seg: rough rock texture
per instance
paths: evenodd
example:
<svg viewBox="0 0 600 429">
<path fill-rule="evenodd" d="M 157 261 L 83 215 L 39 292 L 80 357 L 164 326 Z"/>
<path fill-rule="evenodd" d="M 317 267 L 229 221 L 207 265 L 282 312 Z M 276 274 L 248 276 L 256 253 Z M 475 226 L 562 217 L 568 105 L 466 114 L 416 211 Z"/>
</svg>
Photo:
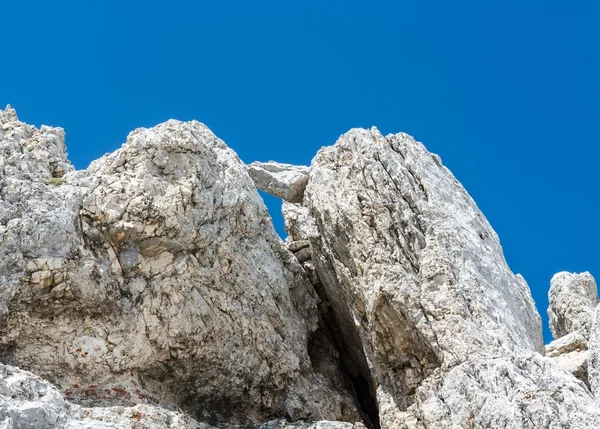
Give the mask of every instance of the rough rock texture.
<svg viewBox="0 0 600 429">
<path fill-rule="evenodd" d="M 581 382 L 562 370 L 553 360 L 535 354 L 513 358 L 474 359 L 453 368 L 440 383 L 435 376 L 425 381 L 417 393 L 415 406 L 401 419 L 387 427 L 408 428 L 516 428 L 536 429 L 541 428 L 557 428 L 588 429 L 600 427 L 600 406 Z"/>
<path fill-rule="evenodd" d="M 260 427 L 260 429 L 363 429 L 366 427 L 361 423 L 357 423 L 353 424 L 333 421 L 323 421 L 311 423 L 300 422 L 290 423 L 283 420 L 278 420 L 276 421 L 268 422 Z"/>
<path fill-rule="evenodd" d="M 548 313 L 550 321 L 550 327 L 554 338 L 559 338 L 572 332 L 577 331 L 581 331 L 586 338 L 591 325 L 595 307 L 598 303 L 598 293 L 596 283 L 593 277 L 587 271 L 581 274 L 564 272 L 559 272 L 552 278 L 549 293 L 549 304 Z"/>
<path fill-rule="evenodd" d="M 36 429 L 53 428 L 76 429 L 129 429 L 133 428 L 146 429 L 217 429 L 204 423 L 200 423 L 180 412 L 142 403 L 131 407 L 95 407 L 89 408 L 70 403 L 63 396 L 60 391 L 46 381 L 27 371 L 23 371 L 16 367 L 0 364 L 0 428 L 13 429 Z M 284 420 L 275 420 L 258 426 L 262 429 L 365 429 L 362 423 L 353 424 L 341 422 L 323 421 L 312 423 L 289 423 Z M 225 425 L 220 427 L 224 429 L 234 428 L 235 426 Z"/>
<path fill-rule="evenodd" d="M 552 358 L 558 363 L 560 367 L 571 373 L 576 377 L 585 383 L 589 387 L 587 366 L 588 354 L 588 339 L 579 331 L 575 331 L 560 338 L 553 341 L 545 347 L 545 355 Z"/>
<path fill-rule="evenodd" d="M 309 239 L 311 246 L 312 262 L 343 337 L 351 373 L 367 381 L 378 408 L 376 418 L 383 428 L 413 427 L 545 427 L 562 405 L 545 390 L 551 379 L 567 399 L 569 416 L 580 419 L 585 428 L 597 424 L 600 411 L 582 384 L 551 361 L 536 354 L 543 352 L 540 321 L 524 278 L 512 273 L 505 262 L 497 236 L 466 192 L 436 156 L 405 133 L 384 137 L 376 130 L 355 129 L 342 136 L 334 146 L 321 149 L 313 161 L 302 205 L 284 204 L 283 213 L 292 240 Z M 504 405 L 520 412 L 506 418 L 505 426 L 498 412 Z M 511 382 L 512 373 L 522 377 L 508 394 L 504 385 Z M 477 386 L 472 395 L 467 387 Z M 453 397 L 461 399 L 445 403 Z"/>
<path fill-rule="evenodd" d="M 600 398 L 600 304 L 596 307 L 592 321 L 592 325 L 589 337 L 588 346 L 589 350 L 588 363 L 588 378 L 591 390 L 597 398 Z"/>
<path fill-rule="evenodd" d="M 313 371 L 307 349 L 309 336 L 318 328 L 317 297 L 300 265 L 279 241 L 264 205 L 239 158 L 201 123 L 169 121 L 156 127 L 133 131 L 121 149 L 92 163 L 87 171 L 74 171 L 66 157 L 63 130 L 44 126 L 39 130 L 18 121 L 11 108 L 0 115 L 0 323 L 0 355 L 3 360 L 32 371 L 58 385 L 71 400 L 90 405 L 127 405 L 158 402 L 180 406 L 205 421 L 258 422 L 279 416 L 297 419 L 361 420 L 353 398 L 343 389 Z"/>
<path fill-rule="evenodd" d="M 267 163 L 259 162 L 254 162 L 248 166 L 248 172 L 254 181 L 258 189 L 293 203 L 297 203 L 302 201 L 304 190 L 308 181 L 308 177 L 309 167 L 277 163 L 272 161 Z"/>
<path fill-rule="evenodd" d="M 150 405 L 139 405 L 132 407 L 103 407 L 87 408 L 72 404 L 65 400 L 60 391 L 46 381 L 26 371 L 22 371 L 15 367 L 0 364 L 0 428 L 25 429 L 63 428 L 68 429 L 116 429 L 135 428 L 158 429 L 170 428 L 175 429 L 210 429 L 207 425 L 199 423 L 179 412 L 165 409 Z"/>
<path fill-rule="evenodd" d="M 375 428 L 600 428 L 600 405 L 561 359 L 573 361 L 584 348 L 585 328 L 548 346 L 545 358 L 540 321 L 524 278 L 512 273 L 505 262 L 497 236 L 464 189 L 436 157 L 405 133 L 384 137 L 376 130 L 350 130 L 333 146 L 320 150 L 309 168 L 262 162 L 247 169 L 231 151 L 201 123 L 169 121 L 156 127 L 132 131 L 122 148 L 96 161 L 86 171 L 75 171 L 67 160 L 62 129 L 25 125 L 10 107 L 0 113 L 0 361 L 0 427 L 133 428 L 150 427 L 201 428 L 344 429 Z M 285 199 L 283 210 L 289 237 L 281 243 L 249 174 L 260 188 Z M 600 327 L 594 322 L 590 344 L 589 374 L 592 389 L 598 389 Z M 569 308 L 559 316 L 565 329 L 579 329 Z"/>
</svg>

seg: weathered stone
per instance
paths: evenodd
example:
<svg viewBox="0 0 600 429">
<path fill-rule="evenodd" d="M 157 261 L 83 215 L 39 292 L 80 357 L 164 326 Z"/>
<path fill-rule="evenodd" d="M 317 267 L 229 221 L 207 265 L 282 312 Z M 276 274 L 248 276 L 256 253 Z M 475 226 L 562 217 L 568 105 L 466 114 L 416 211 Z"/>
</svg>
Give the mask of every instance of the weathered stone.
<svg viewBox="0 0 600 429">
<path fill-rule="evenodd" d="M 272 195 L 293 203 L 298 203 L 302 202 L 305 187 L 308 181 L 308 175 L 310 167 L 278 163 L 271 161 L 266 163 L 260 162 L 254 162 L 247 167 L 249 175 L 254 181 L 257 188 Z"/>
<path fill-rule="evenodd" d="M 277 236 L 261 198 L 240 159 L 205 126 L 197 122 L 169 121 L 154 128 L 134 130 L 122 148 L 92 163 L 88 170 L 75 172 L 66 159 L 63 130 L 44 127 L 39 130 L 15 120 L 11 111 L 2 114 L 3 128 L 0 135 L 0 201 L 11 208 L 0 226 L 0 304 L 0 356 L 57 384 L 65 392 L 70 391 L 70 400 L 91 405 L 130 405 L 148 402 L 149 396 L 215 422 L 259 423 L 271 417 L 361 420 L 354 398 L 343 388 L 314 373 L 307 351 L 308 339 L 317 328 L 317 296 L 299 263 L 291 256 Z M 61 186 L 47 185 L 56 164 L 66 171 Z M 145 387 L 139 393 L 119 387 L 133 382 Z M 102 394 L 116 388 L 128 392 L 119 396 Z M 95 387 L 74 389 L 73 385 Z"/>
<path fill-rule="evenodd" d="M 600 426 L 600 406 L 581 382 L 561 369 L 552 359 L 534 353 L 518 357 L 504 357 L 469 360 L 453 368 L 441 379 L 435 375 L 426 380 L 418 391 L 415 404 L 387 427 L 401 429 L 509 428 L 520 429 L 555 428 L 595 428 Z"/>
<path fill-rule="evenodd" d="M 285 230 L 293 241 L 303 241 L 318 236 L 318 229 L 314 219 L 307 208 L 303 206 L 283 201 L 282 208 L 282 212 L 284 219 Z"/>
<path fill-rule="evenodd" d="M 302 249 L 307 248 L 308 248 L 310 244 L 308 240 L 299 240 L 297 241 L 290 241 L 286 243 L 286 247 L 293 253 L 297 252 Z"/>
<path fill-rule="evenodd" d="M 592 324 L 589 337 L 588 346 L 589 351 L 588 360 L 588 378 L 591 390 L 596 397 L 596 398 L 600 398 L 600 304 L 596 306 L 596 308 L 592 320 Z"/>
<path fill-rule="evenodd" d="M 449 371 L 458 366 L 472 367 L 504 355 L 509 363 L 521 356 L 543 351 L 540 320 L 524 278 L 512 273 L 505 262 L 497 236 L 470 197 L 447 169 L 419 143 L 404 133 L 384 137 L 376 130 L 357 130 L 342 135 L 334 146 L 321 149 L 313 161 L 302 208 L 283 209 L 287 223 L 300 230 L 297 212 L 310 222 L 315 221 L 317 230 L 301 238 L 310 238 L 314 263 L 344 338 L 352 372 L 366 379 L 379 406 L 378 415 L 382 428 L 403 427 L 412 418 L 422 427 L 443 427 L 428 424 L 427 398 L 439 394 L 425 386 L 430 379 L 444 380 Z M 444 418 L 448 425 L 456 419 L 451 408 Z M 483 389 L 495 390 L 498 384 L 491 379 Z M 559 377 L 571 377 L 563 372 Z M 463 406 L 475 407 L 474 402 Z"/>
<path fill-rule="evenodd" d="M 61 394 L 54 386 L 31 373 L 13 367 L 0 364 L 0 427 L 15 429 L 40 429 L 53 428 L 76 429 L 118 429 L 133 428 L 162 429 L 166 428 L 179 429 L 209 429 L 208 425 L 199 423 L 178 411 L 173 411 L 147 404 L 130 407 L 103 407 L 87 408 L 72 404 L 66 401 Z"/>
<path fill-rule="evenodd" d="M 588 342 L 586 337 L 579 331 L 575 331 L 551 342 L 551 343 L 545 346 L 545 355 L 552 358 L 558 363 L 560 367 L 569 372 L 589 386 L 587 367 L 588 351 Z"/>
<path fill-rule="evenodd" d="M 354 423 L 356 424 L 330 421 L 322 421 L 311 423 L 300 422 L 290 423 L 283 420 L 275 420 L 262 425 L 257 429 L 363 429 L 366 427 L 361 423 Z"/>
<path fill-rule="evenodd" d="M 550 327 L 554 338 L 559 338 L 572 332 L 577 331 L 581 331 L 585 337 L 589 331 L 595 307 L 598 303 L 598 293 L 596 283 L 593 277 L 587 272 L 579 274 L 565 272 L 561 272 L 554 275 L 551 281 L 551 285 L 548 296 L 549 298 L 549 304 L 548 313 L 550 321 Z"/>
<path fill-rule="evenodd" d="M 540 321 L 525 280 L 508 269 L 497 237 L 471 198 L 438 158 L 405 133 L 383 137 L 376 129 L 348 131 L 334 146 L 320 150 L 309 169 L 270 163 L 251 166 L 256 185 L 285 199 L 282 210 L 289 236 L 287 246 L 278 238 L 247 169 L 224 143 L 198 122 L 169 121 L 154 128 L 133 131 L 121 149 L 96 161 L 85 171 L 75 171 L 66 158 L 63 130 L 46 127 L 37 129 L 21 122 L 11 108 L 0 112 L 0 359 L 28 368 L 58 385 L 60 391 L 33 375 L 11 366 L 0 366 L 0 427 L 128 428 L 139 427 L 209 428 L 204 421 L 224 429 L 359 429 L 362 418 L 372 428 L 600 428 L 600 405 L 572 372 L 584 380 L 586 328 L 582 307 L 595 304 L 592 288 L 563 286 L 553 288 L 556 319 L 565 331 L 580 329 L 548 345 L 544 358 Z M 590 339 L 589 376 L 592 389 L 598 394 L 600 366 L 600 322 L 593 322 Z"/>
</svg>

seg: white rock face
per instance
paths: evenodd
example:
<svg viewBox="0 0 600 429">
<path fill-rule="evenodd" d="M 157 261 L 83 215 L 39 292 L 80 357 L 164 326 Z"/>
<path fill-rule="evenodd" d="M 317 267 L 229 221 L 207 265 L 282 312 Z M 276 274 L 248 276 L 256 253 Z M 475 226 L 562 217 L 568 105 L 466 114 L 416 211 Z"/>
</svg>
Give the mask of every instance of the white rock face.
<svg viewBox="0 0 600 429">
<path fill-rule="evenodd" d="M 425 381 L 416 396 L 416 403 L 398 424 L 395 428 L 433 428 L 438 429 L 453 428 L 570 428 L 585 429 L 600 427 L 600 406 L 583 384 L 564 371 L 551 359 L 532 354 L 514 358 L 503 358 L 470 360 L 452 369 L 443 379 L 441 383 L 433 377 Z"/>
<path fill-rule="evenodd" d="M 271 161 L 266 163 L 260 162 L 252 162 L 247 168 L 249 174 L 254 181 L 258 189 L 283 199 L 288 202 L 297 203 L 302 201 L 304 190 L 308 181 L 309 167 L 278 163 Z"/>
<path fill-rule="evenodd" d="M 586 272 L 580 274 L 564 272 L 555 274 L 551 281 L 551 285 L 548 296 L 550 305 L 548 309 L 548 313 L 550 321 L 550 327 L 554 338 L 559 338 L 572 332 L 576 331 L 580 331 L 586 336 L 589 331 L 595 308 L 598 303 L 598 293 L 596 283 L 590 273 Z"/>
<path fill-rule="evenodd" d="M 553 358 L 558 363 L 560 367 L 569 372 L 589 386 L 587 365 L 588 357 L 588 339 L 579 331 L 575 331 L 560 338 L 553 341 L 545 347 L 545 356 Z"/>
<path fill-rule="evenodd" d="M 600 398 L 600 303 L 596 308 L 594 313 L 588 344 L 589 351 L 588 364 L 588 378 L 591 390 L 596 397 L 596 398 Z"/>
<path fill-rule="evenodd" d="M 544 358 L 540 321 L 524 278 L 512 273 L 505 262 L 497 236 L 467 193 L 437 157 L 405 133 L 384 137 L 376 130 L 350 130 L 332 147 L 321 149 L 309 168 L 267 163 L 247 167 L 202 123 L 173 121 L 131 133 L 122 148 L 96 161 L 86 171 L 75 171 L 67 160 L 62 129 L 25 125 L 10 108 L 0 112 L 0 361 L 0 428 L 189 428 L 342 429 L 374 428 L 600 428 L 600 405 L 576 377 L 587 333 L 578 321 L 581 311 L 566 308 L 568 287 L 556 287 L 559 325 L 574 332 L 548 345 Z M 283 208 L 289 238 L 283 244 L 276 234 L 248 170 L 260 188 L 286 199 Z M 594 322 L 590 339 L 589 376 L 592 389 L 598 390 L 600 327 Z"/>
<path fill-rule="evenodd" d="M 377 400 L 379 422 L 383 428 L 416 427 L 545 427 L 542 423 L 558 416 L 552 407 L 562 407 L 560 399 L 551 405 L 545 387 L 550 379 L 568 396 L 567 419 L 575 418 L 593 427 L 598 421 L 598 408 L 581 383 L 551 361 L 536 354 L 543 353 L 540 320 L 524 278 L 512 273 L 505 262 L 497 236 L 470 197 L 438 158 L 405 133 L 383 137 L 377 130 L 356 130 L 344 134 L 334 146 L 322 149 L 314 158 L 301 209 L 284 210 L 287 223 L 295 227 L 287 232 L 298 240 L 298 218 L 314 218 L 307 223 L 317 225 L 317 233 L 305 234 L 310 239 L 313 262 L 344 339 L 346 349 L 355 365 L 351 370 L 365 378 Z M 521 374 L 507 399 L 501 400 L 497 395 L 506 394 L 512 375 Z M 506 417 L 499 411 L 509 406 L 514 412 Z M 522 392 L 529 392 L 530 399 L 521 398 Z M 480 408 L 486 402 L 490 408 Z"/>
<path fill-rule="evenodd" d="M 74 171 L 66 159 L 63 130 L 43 127 L 39 130 L 18 121 L 12 109 L 2 113 L 0 144 L 0 236 L 0 357 L 56 383 L 71 400 L 89 405 L 132 405 L 154 401 L 176 405 L 213 422 L 262 422 L 272 416 L 360 421 L 353 397 L 314 371 L 306 349 L 310 334 L 318 328 L 317 297 L 303 269 L 278 239 L 263 203 L 239 158 L 202 123 L 169 121 L 151 129 L 139 129 L 131 133 L 121 149 L 98 160 L 85 171 Z"/>
<path fill-rule="evenodd" d="M 53 428 L 76 429 L 118 429 L 133 428 L 162 429 L 166 428 L 179 429 L 209 429 L 208 425 L 199 423 L 180 412 L 169 410 L 148 404 L 131 407 L 103 407 L 87 408 L 72 404 L 65 400 L 60 391 L 49 383 L 29 372 L 20 370 L 15 367 L 0 364 L 0 427 L 4 428 L 19 429 L 31 428 L 40 429 Z"/>
</svg>

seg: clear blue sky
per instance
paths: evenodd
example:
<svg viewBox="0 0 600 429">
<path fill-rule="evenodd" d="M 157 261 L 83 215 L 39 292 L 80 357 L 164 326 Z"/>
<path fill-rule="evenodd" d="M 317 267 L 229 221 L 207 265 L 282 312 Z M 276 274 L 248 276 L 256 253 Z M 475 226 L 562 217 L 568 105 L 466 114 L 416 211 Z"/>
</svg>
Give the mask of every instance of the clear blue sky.
<svg viewBox="0 0 600 429">
<path fill-rule="evenodd" d="M 549 338 L 546 315 L 548 282 L 557 270 L 588 271 L 600 277 L 599 181 L 600 69 L 600 2 L 588 1 L 382 1 L 378 2 L 350 1 L 211 1 L 18 1 L 2 4 L 2 53 L 0 61 L 0 105 L 11 103 L 25 122 L 65 127 L 70 158 L 79 169 L 106 152 L 116 150 L 135 127 L 152 126 L 169 118 L 203 121 L 247 162 L 272 159 L 284 162 L 308 164 L 319 147 L 332 144 L 348 128 L 377 126 L 384 133 L 407 131 L 439 155 L 470 192 L 500 236 L 509 265 L 527 279 L 544 320 L 545 336 Z M 268 200 L 279 232 L 282 228 L 277 201 Z"/>
</svg>

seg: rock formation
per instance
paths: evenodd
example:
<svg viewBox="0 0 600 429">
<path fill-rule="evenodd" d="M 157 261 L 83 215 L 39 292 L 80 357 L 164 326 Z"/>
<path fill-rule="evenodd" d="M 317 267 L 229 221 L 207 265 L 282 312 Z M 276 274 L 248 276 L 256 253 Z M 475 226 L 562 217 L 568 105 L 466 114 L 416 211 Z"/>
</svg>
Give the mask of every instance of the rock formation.
<svg viewBox="0 0 600 429">
<path fill-rule="evenodd" d="M 301 419 L 361 420 L 353 399 L 342 387 L 334 387 L 324 377 L 313 371 L 307 349 L 308 338 L 317 328 L 316 296 L 303 270 L 278 239 L 264 205 L 239 158 L 201 123 L 169 121 L 152 129 L 135 130 L 121 149 L 96 161 L 86 171 L 74 171 L 66 158 L 63 130 L 45 127 L 39 130 L 18 121 L 10 109 L 2 117 L 0 234 L 3 240 L 0 262 L 1 301 L 0 354 L 5 361 L 26 368 L 58 385 L 72 401 L 92 405 L 129 405 L 158 402 L 176 405 L 209 422 L 259 422 L 277 416 Z"/>
<path fill-rule="evenodd" d="M 259 162 L 254 162 L 248 166 L 248 172 L 258 189 L 293 203 L 298 203 L 302 201 L 304 190 L 308 181 L 309 167 L 297 166 L 272 162 L 265 163 Z"/>
<path fill-rule="evenodd" d="M 550 327 L 555 340 L 572 332 L 580 331 L 587 337 L 591 324 L 595 308 L 598 303 L 598 293 L 596 283 L 593 277 L 587 272 L 579 274 L 564 272 L 559 272 L 552 278 L 549 294 L 549 304 L 548 313 L 550 321 Z"/>
<path fill-rule="evenodd" d="M 406 134 L 383 136 L 376 130 L 353 129 L 339 138 L 335 145 L 320 149 L 309 168 L 269 162 L 246 165 L 202 123 L 173 121 L 131 133 L 122 148 L 92 163 L 87 170 L 75 171 L 67 159 L 62 129 L 24 125 L 9 107 L 0 114 L 0 359 L 0 426 L 13 427 L 146 427 L 303 429 L 414 428 L 501 428 L 600 427 L 600 405 L 576 376 L 591 320 L 566 305 L 569 286 L 552 284 L 558 295 L 551 303 L 557 326 L 573 334 L 547 348 L 545 358 L 540 319 L 525 280 L 507 267 L 497 235 L 467 193 L 437 156 Z M 287 240 L 279 240 L 256 188 L 282 198 Z M 568 302 L 591 302 L 591 286 L 580 279 Z"/>
<path fill-rule="evenodd" d="M 587 365 L 589 382 L 591 390 L 597 398 L 600 397 L 600 303 L 595 310 L 588 344 L 589 350 L 589 356 Z"/>
</svg>

